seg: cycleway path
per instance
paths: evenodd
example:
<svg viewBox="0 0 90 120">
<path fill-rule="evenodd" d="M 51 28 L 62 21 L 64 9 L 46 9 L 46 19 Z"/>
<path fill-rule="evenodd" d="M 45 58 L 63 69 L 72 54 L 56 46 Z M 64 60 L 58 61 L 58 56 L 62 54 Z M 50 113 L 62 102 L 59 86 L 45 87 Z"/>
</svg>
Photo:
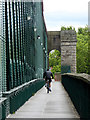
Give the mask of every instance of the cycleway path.
<svg viewBox="0 0 90 120">
<path fill-rule="evenodd" d="M 74 107 L 67 93 L 61 83 L 62 82 L 56 81 L 53 80 L 52 85 L 52 92 L 48 94 L 46 91 L 45 85 L 43 88 L 42 88 L 33 96 L 22 106 L 13 114 L 9 115 L 8 118 L 79 118 L 79 116 Z"/>
</svg>

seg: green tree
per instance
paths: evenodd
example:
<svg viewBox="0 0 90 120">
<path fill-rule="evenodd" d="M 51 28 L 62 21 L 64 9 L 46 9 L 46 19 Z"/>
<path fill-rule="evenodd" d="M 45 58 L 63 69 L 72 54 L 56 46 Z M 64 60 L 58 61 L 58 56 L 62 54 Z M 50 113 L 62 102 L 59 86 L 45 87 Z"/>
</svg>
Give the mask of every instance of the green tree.
<svg viewBox="0 0 90 120">
<path fill-rule="evenodd" d="M 66 27 L 62 26 L 61 29 L 61 31 L 66 30 Z"/>
<path fill-rule="evenodd" d="M 90 29 L 88 32 L 88 74 L 90 74 Z"/>
<path fill-rule="evenodd" d="M 74 30 L 76 29 L 72 26 L 66 27 L 62 26 L 61 29 L 61 31 L 66 30 Z"/>
<path fill-rule="evenodd" d="M 78 28 L 78 33 L 80 36 L 80 34 L 84 35 L 88 35 L 88 28 L 86 24 L 85 28 L 80 28 L 82 27 Z"/>
<path fill-rule="evenodd" d="M 77 40 L 76 53 L 77 67 L 77 72 L 80 73 L 88 73 L 88 30 L 87 26 L 84 28 L 78 28 L 77 36 Z"/>
<path fill-rule="evenodd" d="M 52 67 L 52 71 L 51 69 L 52 72 L 54 76 L 55 72 L 61 72 L 61 55 L 59 51 L 58 50 L 54 50 L 54 51 L 49 53 L 49 66 Z"/>
</svg>

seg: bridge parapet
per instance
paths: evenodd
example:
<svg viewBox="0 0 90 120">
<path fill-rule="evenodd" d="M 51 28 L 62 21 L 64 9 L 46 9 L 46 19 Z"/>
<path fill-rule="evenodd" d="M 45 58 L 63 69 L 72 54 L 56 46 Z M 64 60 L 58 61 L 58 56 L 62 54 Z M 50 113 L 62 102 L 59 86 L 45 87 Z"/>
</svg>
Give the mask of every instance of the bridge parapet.
<svg viewBox="0 0 90 120">
<path fill-rule="evenodd" d="M 62 83 L 69 95 L 77 110 L 80 115 L 81 118 L 89 120 L 90 118 L 90 75 L 86 74 L 79 74 L 65 73 L 67 74 L 63 74 L 62 77 Z"/>
<path fill-rule="evenodd" d="M 27 82 L 22 85 L 19 86 L 15 88 L 10 90 L 11 91 L 3 92 L 3 96 L 1 100 L 0 99 L 1 114 L 1 118 L 3 119 L 0 119 L 1 120 L 3 120 L 10 114 L 12 114 L 20 107 L 32 96 L 41 88 L 42 88 L 42 87 L 45 83 L 43 79 L 34 79 L 34 80 Z"/>
</svg>

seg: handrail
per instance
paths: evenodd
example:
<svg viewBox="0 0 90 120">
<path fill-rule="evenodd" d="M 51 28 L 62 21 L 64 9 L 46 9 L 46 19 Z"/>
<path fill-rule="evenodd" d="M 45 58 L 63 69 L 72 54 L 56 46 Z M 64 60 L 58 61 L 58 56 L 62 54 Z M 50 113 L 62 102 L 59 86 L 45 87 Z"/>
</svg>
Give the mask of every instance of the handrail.
<svg viewBox="0 0 90 120">
<path fill-rule="evenodd" d="M 66 74 L 62 74 L 62 83 L 64 87 L 68 93 L 72 101 L 78 112 L 80 116 L 80 118 L 83 118 L 85 120 L 85 119 L 89 120 L 90 118 L 90 75 L 83 73 L 82 74 L 76 73 L 64 73 Z"/>
<path fill-rule="evenodd" d="M 42 79 L 40 79 L 39 77 L 39 79 L 35 79 L 25 83 L 19 86 L 14 88 L 9 91 L 4 92 L 1 94 L 8 95 L 10 94 L 13 93 L 18 90 L 23 89 L 23 87 L 27 86 L 31 83 L 35 82 Z"/>
<path fill-rule="evenodd" d="M 63 74 L 62 75 L 62 76 L 65 75 L 71 76 L 75 78 L 80 79 L 89 84 L 90 84 L 90 75 L 85 73 L 65 73 Z"/>
</svg>

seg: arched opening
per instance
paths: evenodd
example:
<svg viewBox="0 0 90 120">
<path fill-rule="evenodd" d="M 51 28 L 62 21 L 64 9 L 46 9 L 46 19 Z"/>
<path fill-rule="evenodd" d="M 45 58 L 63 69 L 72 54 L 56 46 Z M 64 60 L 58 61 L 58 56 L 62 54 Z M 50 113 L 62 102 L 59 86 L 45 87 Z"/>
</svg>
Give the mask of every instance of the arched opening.
<svg viewBox="0 0 90 120">
<path fill-rule="evenodd" d="M 53 49 L 55 50 L 50 51 L 49 54 L 49 70 L 52 72 L 54 77 L 55 77 L 55 73 L 59 72 L 60 74 L 61 72 L 61 54 L 59 50 Z"/>
</svg>

